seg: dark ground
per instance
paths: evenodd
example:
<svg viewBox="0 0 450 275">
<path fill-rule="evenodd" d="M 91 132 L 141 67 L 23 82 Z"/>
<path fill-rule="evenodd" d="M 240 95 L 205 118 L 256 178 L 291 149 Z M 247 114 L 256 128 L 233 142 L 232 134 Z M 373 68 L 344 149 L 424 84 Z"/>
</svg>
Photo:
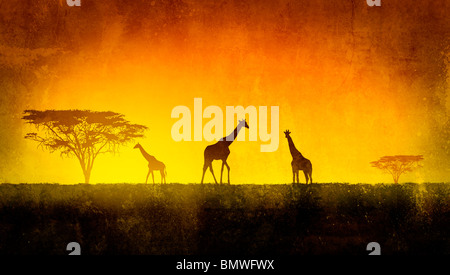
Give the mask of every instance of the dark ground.
<svg viewBox="0 0 450 275">
<path fill-rule="evenodd" d="M 354 185 L 338 184 L 286 185 L 229 185 L 169 184 L 165 185 L 123 184 L 73 185 L 39 184 L 0 184 L 0 254 L 68 254 L 66 247 L 69 242 L 79 242 L 83 255 L 94 254 L 206 255 L 273 255 L 346 254 L 367 255 L 366 245 L 373 241 L 380 243 L 382 254 L 417 254 L 421 255 L 450 254 L 449 230 L 450 226 L 450 184 L 439 183 L 388 185 L 382 184 L 372 185 L 362 184 Z"/>
</svg>

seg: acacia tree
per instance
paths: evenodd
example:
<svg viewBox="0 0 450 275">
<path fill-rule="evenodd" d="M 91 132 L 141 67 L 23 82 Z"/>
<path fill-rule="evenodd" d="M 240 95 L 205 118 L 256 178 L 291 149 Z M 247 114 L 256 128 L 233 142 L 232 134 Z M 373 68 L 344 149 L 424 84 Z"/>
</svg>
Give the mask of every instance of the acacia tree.
<svg viewBox="0 0 450 275">
<path fill-rule="evenodd" d="M 47 149 L 51 152 L 60 151 L 62 156 L 75 156 L 78 160 L 82 168 L 86 184 L 89 182 L 94 162 L 99 154 L 117 151 L 118 147 L 132 141 L 136 138 L 143 137 L 143 133 L 148 127 L 136 124 L 132 124 L 124 118 L 124 115 L 113 112 L 99 112 L 87 110 L 47 110 L 43 111 L 31 110 L 25 110 L 22 118 L 28 123 L 36 126 L 37 131 L 41 133 L 27 133 L 25 138 L 38 142 L 40 147 Z"/>
<path fill-rule="evenodd" d="M 382 157 L 377 161 L 369 162 L 374 167 L 380 169 L 389 173 L 393 176 L 394 183 L 398 183 L 399 178 L 403 173 L 410 172 L 417 168 L 422 167 L 419 162 L 424 159 L 422 155 L 413 156 L 415 155 L 397 155 L 395 156 L 386 156 Z"/>
</svg>

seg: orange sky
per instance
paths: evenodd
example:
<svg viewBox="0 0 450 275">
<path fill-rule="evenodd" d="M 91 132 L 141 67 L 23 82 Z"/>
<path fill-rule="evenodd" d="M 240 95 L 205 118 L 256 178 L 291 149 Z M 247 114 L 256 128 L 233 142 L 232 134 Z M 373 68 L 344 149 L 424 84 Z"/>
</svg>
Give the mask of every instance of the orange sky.
<svg viewBox="0 0 450 275">
<path fill-rule="evenodd" d="M 210 3 L 199 1 L 151 1 L 126 7 L 116 1 L 109 5 L 93 0 L 85 0 L 81 8 L 70 8 L 40 1 L 42 14 L 19 20 L 14 30 L 1 38 L 2 51 L 14 52 L 9 59 L 0 60 L 11 71 L 24 64 L 36 77 L 24 77 L 26 86 L 14 77 L 3 79 L 4 87 L 17 90 L 22 97 L 18 99 L 8 93 L 4 101 L 16 103 L 1 120 L 12 125 L 20 125 L 19 129 L 11 132 L 18 140 L 10 141 L 8 129 L 2 131 L 2 141 L 9 148 L 16 142 L 21 145 L 12 151 L 3 150 L 2 182 L 44 182 L 75 183 L 83 181 L 83 175 L 76 158 L 61 158 L 58 153 L 50 154 L 22 137 L 34 129 L 20 120 L 23 109 L 85 109 L 120 112 L 131 122 L 149 126 L 145 139 L 138 140 L 149 153 L 166 164 L 169 182 L 200 182 L 203 163 L 203 149 L 212 142 L 175 142 L 171 136 L 171 127 L 177 120 L 170 117 L 174 106 L 183 105 L 193 110 L 194 97 L 203 98 L 203 107 L 218 105 L 225 112 L 226 106 L 279 106 L 279 150 L 268 153 L 260 152 L 261 141 L 235 142 L 230 146 L 231 183 L 290 183 L 292 179 L 289 150 L 283 131 L 289 129 L 297 149 L 313 163 L 313 182 L 340 182 L 361 183 L 392 182 L 392 177 L 373 168 L 368 164 L 382 156 L 399 154 L 424 155 L 424 168 L 401 177 L 399 182 L 448 181 L 450 171 L 442 164 L 448 161 L 449 149 L 444 137 L 449 133 L 436 130 L 447 122 L 450 112 L 448 96 L 448 44 L 443 35 L 446 18 L 442 6 L 426 4 L 420 8 L 409 10 L 395 2 L 384 1 L 382 7 L 369 8 L 362 1 L 324 1 L 315 4 L 296 1 L 238 1 Z M 115 155 L 102 155 L 96 161 L 91 178 L 92 183 L 144 182 L 147 171 L 146 160 L 130 144 Z M 34 19 L 41 27 L 35 36 L 18 33 L 24 38 L 11 42 L 21 24 L 29 26 Z M 4 9 L 3 13 L 9 14 L 27 9 L 19 6 Z M 55 49 L 56 53 L 46 58 L 38 49 Z M 426 24 L 417 18 L 435 18 Z M 220 173 L 220 162 L 215 167 L 216 178 Z M 206 181 L 212 182 L 212 175 L 207 171 Z M 9 21 L 3 20 L 3 28 L 7 29 Z M 50 23 L 59 20 L 58 28 Z"/>
</svg>

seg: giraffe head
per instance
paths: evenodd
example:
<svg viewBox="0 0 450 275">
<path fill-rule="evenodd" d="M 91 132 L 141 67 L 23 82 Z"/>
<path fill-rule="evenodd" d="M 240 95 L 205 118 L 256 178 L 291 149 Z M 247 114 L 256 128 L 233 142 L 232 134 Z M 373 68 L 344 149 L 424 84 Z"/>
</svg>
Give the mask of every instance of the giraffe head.
<svg viewBox="0 0 450 275">
<path fill-rule="evenodd" d="M 249 128 L 249 126 L 246 121 L 245 119 L 241 119 L 243 120 L 239 120 L 239 124 L 237 125 L 241 125 L 239 126 L 243 127 Z"/>
<path fill-rule="evenodd" d="M 134 149 L 141 147 L 141 146 L 138 142 L 134 147 Z"/>
<path fill-rule="evenodd" d="M 287 130 L 283 133 L 285 133 L 285 137 L 287 138 L 290 137 L 290 133 L 292 133 L 288 130 Z"/>
</svg>

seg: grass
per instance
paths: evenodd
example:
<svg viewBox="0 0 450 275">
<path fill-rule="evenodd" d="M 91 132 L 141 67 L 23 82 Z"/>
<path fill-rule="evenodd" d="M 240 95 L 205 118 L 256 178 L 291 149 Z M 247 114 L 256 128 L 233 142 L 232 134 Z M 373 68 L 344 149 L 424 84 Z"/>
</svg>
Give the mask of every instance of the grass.
<svg viewBox="0 0 450 275">
<path fill-rule="evenodd" d="M 267 254 L 290 255 L 319 254 L 367 254 L 366 244 L 373 241 L 380 243 L 383 254 L 450 254 L 450 242 L 448 230 L 450 226 L 450 183 L 385 185 L 351 184 L 334 184 L 290 185 L 230 185 L 169 184 L 165 185 L 141 184 L 64 185 L 52 184 L 0 184 L 0 254 L 67 254 L 66 245 L 73 241 L 79 242 L 82 248 L 82 254 L 111 254 L 190 255 L 206 254 L 211 255 L 258 255 Z"/>
</svg>

